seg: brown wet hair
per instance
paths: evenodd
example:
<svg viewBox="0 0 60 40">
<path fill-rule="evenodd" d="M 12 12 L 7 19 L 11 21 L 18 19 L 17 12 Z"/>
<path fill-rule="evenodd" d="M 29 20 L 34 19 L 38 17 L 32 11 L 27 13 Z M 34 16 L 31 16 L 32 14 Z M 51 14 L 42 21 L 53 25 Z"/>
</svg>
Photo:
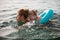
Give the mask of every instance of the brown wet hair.
<svg viewBox="0 0 60 40">
<path fill-rule="evenodd" d="M 17 21 L 20 21 L 22 15 L 23 16 L 24 16 L 25 21 L 28 16 L 29 10 L 30 9 L 20 9 L 19 11 L 18 9 L 17 17 Z"/>
<path fill-rule="evenodd" d="M 20 9 L 22 10 L 18 10 L 20 11 L 18 12 L 20 16 L 24 16 L 25 18 L 25 20 L 28 16 L 28 14 L 29 10 L 27 9 Z"/>
</svg>

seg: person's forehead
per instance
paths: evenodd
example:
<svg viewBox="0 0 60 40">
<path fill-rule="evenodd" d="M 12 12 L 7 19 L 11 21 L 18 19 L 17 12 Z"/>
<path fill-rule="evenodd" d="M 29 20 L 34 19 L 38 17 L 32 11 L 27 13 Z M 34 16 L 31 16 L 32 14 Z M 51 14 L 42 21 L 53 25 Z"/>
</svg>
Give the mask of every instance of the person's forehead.
<svg viewBox="0 0 60 40">
<path fill-rule="evenodd" d="M 29 14 L 34 14 L 33 11 L 29 11 Z"/>
</svg>

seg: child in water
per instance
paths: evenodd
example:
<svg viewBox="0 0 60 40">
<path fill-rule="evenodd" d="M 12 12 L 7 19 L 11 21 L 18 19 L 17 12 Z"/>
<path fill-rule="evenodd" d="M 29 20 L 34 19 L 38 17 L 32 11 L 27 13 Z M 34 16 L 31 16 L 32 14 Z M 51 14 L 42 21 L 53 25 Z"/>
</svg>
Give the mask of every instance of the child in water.
<svg viewBox="0 0 60 40">
<path fill-rule="evenodd" d="M 17 28 L 24 28 L 22 27 L 27 26 L 32 25 L 30 26 L 34 25 L 34 20 L 36 20 L 36 24 L 38 24 L 39 17 L 37 15 L 37 10 L 33 10 L 25 9 L 20 9 L 18 12 L 17 17 L 16 17 L 18 24 L 17 22 L 18 26 L 21 26 Z"/>
</svg>

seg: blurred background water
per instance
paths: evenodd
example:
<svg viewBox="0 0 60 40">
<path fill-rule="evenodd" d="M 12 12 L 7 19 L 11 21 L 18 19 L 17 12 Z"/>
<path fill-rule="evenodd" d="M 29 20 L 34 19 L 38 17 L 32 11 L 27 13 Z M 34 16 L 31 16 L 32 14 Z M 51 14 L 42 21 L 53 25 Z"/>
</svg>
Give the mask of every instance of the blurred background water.
<svg viewBox="0 0 60 40">
<path fill-rule="evenodd" d="M 43 39 L 44 40 L 48 40 L 52 39 L 50 40 L 55 40 L 55 39 L 60 37 L 60 0 L 0 0 L 0 27 L 3 27 L 3 29 L 0 29 L 0 40 L 33 40 L 31 39 L 35 40 L 39 39 L 38 40 L 40 39 L 41 40 Z M 51 8 L 53 9 L 55 14 L 54 14 L 52 19 L 50 20 L 56 20 L 53 24 L 45 26 L 42 27 L 42 28 L 35 26 L 34 26 L 31 28 L 26 28 L 19 30 L 12 27 L 16 26 L 16 18 L 17 10 L 20 8 L 24 8 L 35 9 L 39 11 L 39 12 L 43 12 L 41 11 Z M 48 29 L 45 28 L 48 27 Z M 7 28 L 4 28 L 5 27 Z M 6 35 L 8 36 L 5 36 Z"/>
</svg>

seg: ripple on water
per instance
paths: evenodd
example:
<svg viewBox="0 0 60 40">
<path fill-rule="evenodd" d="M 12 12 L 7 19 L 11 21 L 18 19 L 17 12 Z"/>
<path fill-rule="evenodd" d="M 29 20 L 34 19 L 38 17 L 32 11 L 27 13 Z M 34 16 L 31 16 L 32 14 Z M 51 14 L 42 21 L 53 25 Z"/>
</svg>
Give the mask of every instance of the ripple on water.
<svg viewBox="0 0 60 40">
<path fill-rule="evenodd" d="M 30 39 L 28 40 L 33 39 L 51 39 L 60 37 L 60 18 L 59 20 L 60 15 L 54 14 L 54 15 L 51 20 L 55 20 L 52 24 L 48 24 L 43 26 L 37 27 L 39 26 L 34 26 L 30 28 L 27 27 L 18 31 L 19 32 L 14 32 L 10 34 L 5 37 L 0 37 L 2 40 L 2 38 L 7 40 L 11 39 L 9 40 L 16 39 L 14 40 L 20 39 L 18 40 L 22 39 L 26 40 Z M 13 26 L 12 29 L 15 25 L 16 27 L 16 20 L 14 19 L 15 20 L 11 20 L 8 22 L 3 22 L 2 24 L 6 26 L 11 26 L 12 25 Z"/>
</svg>

